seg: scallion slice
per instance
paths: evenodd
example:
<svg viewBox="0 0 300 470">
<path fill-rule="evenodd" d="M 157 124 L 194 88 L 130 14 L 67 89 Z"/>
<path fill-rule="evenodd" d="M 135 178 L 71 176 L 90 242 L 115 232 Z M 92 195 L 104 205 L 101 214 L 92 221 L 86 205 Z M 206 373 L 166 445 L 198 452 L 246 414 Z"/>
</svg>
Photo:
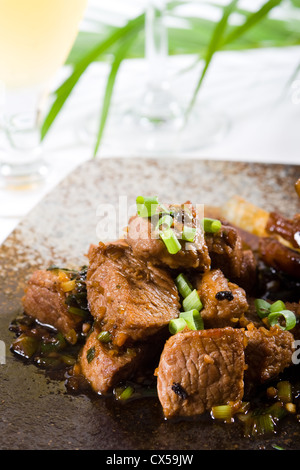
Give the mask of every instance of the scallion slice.
<svg viewBox="0 0 300 470">
<path fill-rule="evenodd" d="M 126 400 L 130 398 L 133 394 L 134 392 L 134 388 L 130 385 L 129 385 L 124 388 L 125 387 L 118 387 L 114 389 L 115 396 L 117 400 Z"/>
<path fill-rule="evenodd" d="M 170 228 L 173 224 L 174 220 L 172 216 L 168 214 L 163 216 L 159 219 L 159 220 L 156 226 L 156 230 L 159 230 L 161 227 L 166 228 Z"/>
<path fill-rule="evenodd" d="M 136 199 L 137 210 L 138 216 L 143 217 L 150 217 L 156 213 L 157 212 L 158 202 L 158 198 L 157 196 L 147 197 L 142 196 L 138 196 Z"/>
<path fill-rule="evenodd" d="M 171 228 L 164 230 L 163 230 L 158 233 L 165 244 L 169 253 L 171 254 L 175 254 L 179 251 L 181 250 L 181 245 L 174 232 Z"/>
<path fill-rule="evenodd" d="M 220 231 L 222 225 L 220 220 L 209 218 L 203 218 L 202 221 L 203 228 L 205 232 L 212 233 L 216 233 Z"/>
<path fill-rule="evenodd" d="M 258 315 L 260 318 L 264 318 L 268 316 L 270 312 L 270 310 L 271 304 L 266 301 L 262 299 L 255 299 L 255 305 L 256 311 Z"/>
<path fill-rule="evenodd" d="M 211 414 L 214 419 L 218 419 L 226 421 L 230 421 L 232 418 L 232 407 L 229 405 L 219 405 L 217 406 L 213 406 L 211 410 Z"/>
<path fill-rule="evenodd" d="M 286 403 L 292 402 L 292 386 L 290 382 L 288 381 L 281 381 L 277 383 L 278 397 L 278 398 L 281 402 Z"/>
<path fill-rule="evenodd" d="M 282 311 L 270 313 L 268 316 L 268 321 L 271 327 L 272 326 L 278 325 L 281 329 L 285 330 L 289 330 L 293 329 L 296 325 L 296 317 L 294 313 L 292 311 L 288 310 L 282 310 Z M 285 323 L 285 326 L 282 325 L 280 321 L 283 319 Z"/>
<path fill-rule="evenodd" d="M 182 234 L 182 238 L 184 241 L 193 242 L 195 238 L 196 232 L 196 228 L 192 227 L 186 227 L 186 225 L 183 229 Z"/>
<path fill-rule="evenodd" d="M 181 273 L 181 274 L 178 275 L 176 279 L 176 285 L 179 292 L 182 297 L 185 298 L 191 293 L 193 289 L 192 286 L 188 280 L 185 276 L 185 275 Z"/>
<path fill-rule="evenodd" d="M 102 331 L 97 335 L 97 339 L 101 342 L 103 343 L 107 343 L 111 342 L 112 338 L 112 336 L 110 332 L 108 331 Z"/>
<path fill-rule="evenodd" d="M 178 318 L 183 318 L 185 321 L 189 329 L 194 330 L 203 330 L 204 328 L 203 320 L 199 311 L 195 309 L 192 310 L 183 312 L 180 313 L 180 317 Z"/>
<path fill-rule="evenodd" d="M 284 302 L 280 300 L 279 300 L 275 302 L 270 306 L 270 313 L 278 312 L 282 311 L 286 309 Z"/>
<path fill-rule="evenodd" d="M 200 311 L 201 310 L 203 306 L 198 293 L 196 289 L 194 289 L 185 299 L 184 297 L 182 304 L 184 311 L 196 310 Z"/>
<path fill-rule="evenodd" d="M 68 308 L 68 312 L 75 315 L 79 316 L 83 318 L 87 316 L 86 315 L 87 312 L 79 308 L 70 306 Z"/>
<path fill-rule="evenodd" d="M 180 318 L 177 318 L 170 320 L 169 325 L 169 330 L 172 335 L 177 333 L 183 330 L 187 325 L 186 321 L 182 318 L 178 317 Z"/>
</svg>

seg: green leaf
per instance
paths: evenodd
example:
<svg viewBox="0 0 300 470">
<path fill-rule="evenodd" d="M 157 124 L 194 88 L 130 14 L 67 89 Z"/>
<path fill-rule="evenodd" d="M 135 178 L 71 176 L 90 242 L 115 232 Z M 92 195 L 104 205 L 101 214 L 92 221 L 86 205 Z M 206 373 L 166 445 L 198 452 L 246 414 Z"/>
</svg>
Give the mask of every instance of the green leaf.
<svg viewBox="0 0 300 470">
<path fill-rule="evenodd" d="M 233 0 L 224 8 L 222 17 L 215 29 L 210 42 L 204 62 L 204 67 L 196 87 L 191 101 L 187 111 L 187 115 L 194 105 L 200 88 L 202 84 L 214 54 L 228 44 L 237 40 L 264 18 L 274 8 L 280 4 L 283 0 L 269 0 L 257 11 L 248 16 L 243 24 L 234 28 L 233 31 L 224 37 L 225 30 L 228 25 L 228 20 L 231 13 L 236 9 L 237 1 Z"/>
<path fill-rule="evenodd" d="M 204 67 L 192 97 L 187 113 L 187 115 L 194 105 L 198 92 L 201 86 L 210 64 L 214 54 L 220 48 L 225 30 L 228 24 L 228 19 L 230 15 L 234 10 L 239 0 L 233 0 L 223 9 L 223 14 L 221 19 L 215 28 L 208 46 L 204 63 Z"/>
<path fill-rule="evenodd" d="M 101 41 L 88 52 L 74 67 L 73 71 L 68 79 L 56 90 L 54 94 L 56 98 L 43 122 L 41 130 L 41 139 L 43 140 L 51 127 L 55 119 L 73 90 L 78 81 L 91 63 L 95 61 L 102 54 L 106 52 L 116 43 L 120 40 L 126 40 L 127 35 L 131 35 L 133 31 L 141 29 L 144 26 L 145 16 L 146 15 L 142 14 L 130 21 L 124 26 L 111 33 L 104 41 Z"/>
<path fill-rule="evenodd" d="M 248 16 L 245 22 L 241 25 L 235 28 L 229 35 L 225 37 L 222 46 L 226 44 L 230 43 L 234 41 L 244 34 L 251 28 L 259 22 L 273 9 L 281 4 L 283 0 L 269 0 L 256 12 Z"/>
<path fill-rule="evenodd" d="M 136 37 L 136 34 L 135 34 L 124 42 L 121 46 L 116 52 L 107 81 L 106 86 L 102 107 L 98 132 L 93 156 L 95 157 L 97 153 L 103 134 L 108 115 L 114 86 L 117 74 L 119 69 L 122 62 L 126 57 L 126 54 Z"/>
</svg>

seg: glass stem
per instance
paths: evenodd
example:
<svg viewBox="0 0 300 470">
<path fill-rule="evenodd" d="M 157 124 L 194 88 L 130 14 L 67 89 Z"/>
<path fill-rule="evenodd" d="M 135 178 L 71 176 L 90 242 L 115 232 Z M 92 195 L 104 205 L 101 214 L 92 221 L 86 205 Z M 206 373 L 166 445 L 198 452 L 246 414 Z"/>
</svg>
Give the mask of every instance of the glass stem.
<svg viewBox="0 0 300 470">
<path fill-rule="evenodd" d="M 148 67 L 148 83 L 151 88 L 160 88 L 167 82 L 167 68 L 168 46 L 168 37 L 167 28 L 165 24 L 165 0 L 153 0 L 148 3 L 146 12 L 145 33 L 145 54 Z"/>
</svg>

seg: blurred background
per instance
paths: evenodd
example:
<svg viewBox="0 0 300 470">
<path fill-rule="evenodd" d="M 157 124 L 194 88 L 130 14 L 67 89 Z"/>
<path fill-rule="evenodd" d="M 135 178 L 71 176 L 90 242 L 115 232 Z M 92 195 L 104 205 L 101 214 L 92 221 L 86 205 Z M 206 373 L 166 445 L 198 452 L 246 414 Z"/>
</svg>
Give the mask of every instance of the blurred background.
<svg viewBox="0 0 300 470">
<path fill-rule="evenodd" d="M 73 33 L 66 55 L 48 80 L 38 107 L 39 134 L 41 138 L 41 153 L 46 169 L 43 179 L 18 184 L 11 181 L 7 184 L 4 177 L 0 189 L 0 243 L 2 243 L 23 217 L 51 190 L 78 165 L 92 158 L 123 158 L 133 157 L 213 159 L 272 163 L 299 164 L 300 132 L 300 13 L 300 0 L 180 1 L 152 0 L 88 0 L 82 11 L 78 24 L 79 32 Z M 9 41 L 0 34 L 0 80 L 9 58 Z M 7 100 L 7 88 L 4 83 L 1 89 L 1 111 L 4 115 L 13 101 Z M 0 0 L 0 16 L 4 17 L 2 11 L 8 0 Z M 67 13 L 58 11 L 63 25 Z M 62 50 L 62 43 L 55 44 L 57 51 Z M 56 31 L 53 27 L 51 34 L 55 39 Z M 45 65 L 49 56 L 44 52 Z"/>
</svg>

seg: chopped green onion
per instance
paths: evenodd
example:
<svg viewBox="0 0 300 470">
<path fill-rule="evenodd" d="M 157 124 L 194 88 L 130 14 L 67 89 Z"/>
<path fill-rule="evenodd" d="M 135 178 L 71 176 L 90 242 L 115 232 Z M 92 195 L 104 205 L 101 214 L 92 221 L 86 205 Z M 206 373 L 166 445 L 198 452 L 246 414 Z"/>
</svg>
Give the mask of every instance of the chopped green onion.
<svg viewBox="0 0 300 470">
<path fill-rule="evenodd" d="M 95 347 L 91 347 L 87 352 L 86 357 L 89 364 L 94 358 L 95 356 Z"/>
<path fill-rule="evenodd" d="M 182 273 L 178 275 L 175 282 L 176 282 L 176 285 L 179 292 L 182 297 L 185 298 L 192 292 L 192 286 L 186 277 Z"/>
<path fill-rule="evenodd" d="M 104 343 L 108 343 L 112 340 L 112 336 L 110 332 L 108 331 L 102 331 L 97 335 L 97 338 L 100 342 Z"/>
<path fill-rule="evenodd" d="M 169 229 L 164 230 L 159 233 L 161 238 L 165 244 L 167 249 L 170 254 L 175 254 L 179 251 L 181 250 L 181 245 L 176 236 L 173 230 L 169 228 Z"/>
<path fill-rule="evenodd" d="M 263 435 L 267 434 L 275 432 L 274 431 L 274 422 L 271 415 L 269 414 L 261 414 L 254 417 L 254 424 L 253 435 Z"/>
<path fill-rule="evenodd" d="M 172 216 L 170 215 L 163 215 L 159 220 L 156 226 L 156 230 L 157 230 L 162 226 L 167 226 L 165 227 L 170 228 L 173 224 L 174 220 Z"/>
<path fill-rule="evenodd" d="M 195 238 L 196 232 L 196 228 L 190 227 L 186 227 L 186 225 L 183 229 L 182 235 L 182 239 L 189 242 L 193 242 Z"/>
<path fill-rule="evenodd" d="M 202 221 L 203 228 L 205 232 L 212 233 L 216 233 L 220 230 L 222 225 L 220 220 L 209 218 L 203 218 Z"/>
<path fill-rule="evenodd" d="M 203 320 L 199 311 L 195 309 L 192 310 L 183 312 L 180 313 L 180 317 L 178 318 L 183 318 L 186 322 L 187 325 L 189 329 L 194 330 L 203 330 L 204 328 Z"/>
<path fill-rule="evenodd" d="M 232 419 L 232 407 L 229 405 L 220 405 L 218 406 L 213 406 L 211 410 L 211 414 L 214 419 L 219 419 L 227 421 Z"/>
<path fill-rule="evenodd" d="M 278 421 L 287 415 L 287 412 L 284 406 L 281 402 L 278 401 L 269 406 L 267 410 L 270 415 L 272 416 L 273 420 Z"/>
<path fill-rule="evenodd" d="M 164 204 L 160 203 L 159 204 L 159 213 L 171 214 L 171 211 L 168 209 L 167 208 Z"/>
<path fill-rule="evenodd" d="M 184 297 L 182 304 L 184 311 L 188 311 L 193 310 L 195 309 L 199 311 L 201 310 L 203 306 L 198 293 L 196 289 L 194 289 L 185 299 Z"/>
<path fill-rule="evenodd" d="M 139 196 L 136 198 L 137 212 L 140 217 L 150 217 L 156 213 L 158 205 L 158 200 L 157 196 L 147 197 Z"/>
<path fill-rule="evenodd" d="M 278 312 L 286 309 L 284 302 L 280 300 L 279 300 L 275 302 L 270 306 L 270 313 Z"/>
<path fill-rule="evenodd" d="M 17 354 L 27 359 L 29 359 L 36 353 L 38 349 L 39 343 L 36 337 L 31 336 L 27 336 L 27 335 L 23 333 L 13 342 L 12 346 L 12 350 Z"/>
<path fill-rule="evenodd" d="M 279 400 L 284 403 L 288 403 L 292 402 L 292 387 L 290 382 L 288 381 L 281 381 L 277 383 L 278 397 Z"/>
<path fill-rule="evenodd" d="M 65 348 L 66 346 L 66 341 L 64 337 L 60 332 L 56 336 L 55 340 L 48 342 L 42 341 L 40 345 L 40 351 L 43 353 L 49 353 L 54 351 L 58 351 Z"/>
<path fill-rule="evenodd" d="M 183 330 L 187 325 L 186 321 L 182 318 L 178 317 L 180 318 L 172 319 L 169 323 L 169 330 L 172 335 L 177 333 Z"/>
<path fill-rule="evenodd" d="M 133 394 L 134 392 L 134 388 L 130 385 L 124 388 L 122 387 L 117 387 L 115 390 L 115 395 L 117 400 L 126 400 L 130 398 Z"/>
<path fill-rule="evenodd" d="M 68 307 L 68 312 L 75 315 L 83 317 L 83 318 L 86 317 L 86 311 L 79 308 L 73 307 Z"/>
<path fill-rule="evenodd" d="M 292 311 L 288 310 L 282 310 L 282 311 L 270 313 L 268 316 L 268 321 L 271 327 L 272 326 L 278 325 L 281 329 L 285 330 L 289 330 L 293 329 L 296 325 L 296 317 L 294 313 Z M 282 326 L 280 322 L 282 316 L 285 322 L 285 326 Z"/>
<path fill-rule="evenodd" d="M 255 299 L 255 305 L 256 311 L 258 315 L 260 318 L 264 318 L 268 316 L 270 312 L 270 310 L 271 304 L 262 299 Z"/>
</svg>

